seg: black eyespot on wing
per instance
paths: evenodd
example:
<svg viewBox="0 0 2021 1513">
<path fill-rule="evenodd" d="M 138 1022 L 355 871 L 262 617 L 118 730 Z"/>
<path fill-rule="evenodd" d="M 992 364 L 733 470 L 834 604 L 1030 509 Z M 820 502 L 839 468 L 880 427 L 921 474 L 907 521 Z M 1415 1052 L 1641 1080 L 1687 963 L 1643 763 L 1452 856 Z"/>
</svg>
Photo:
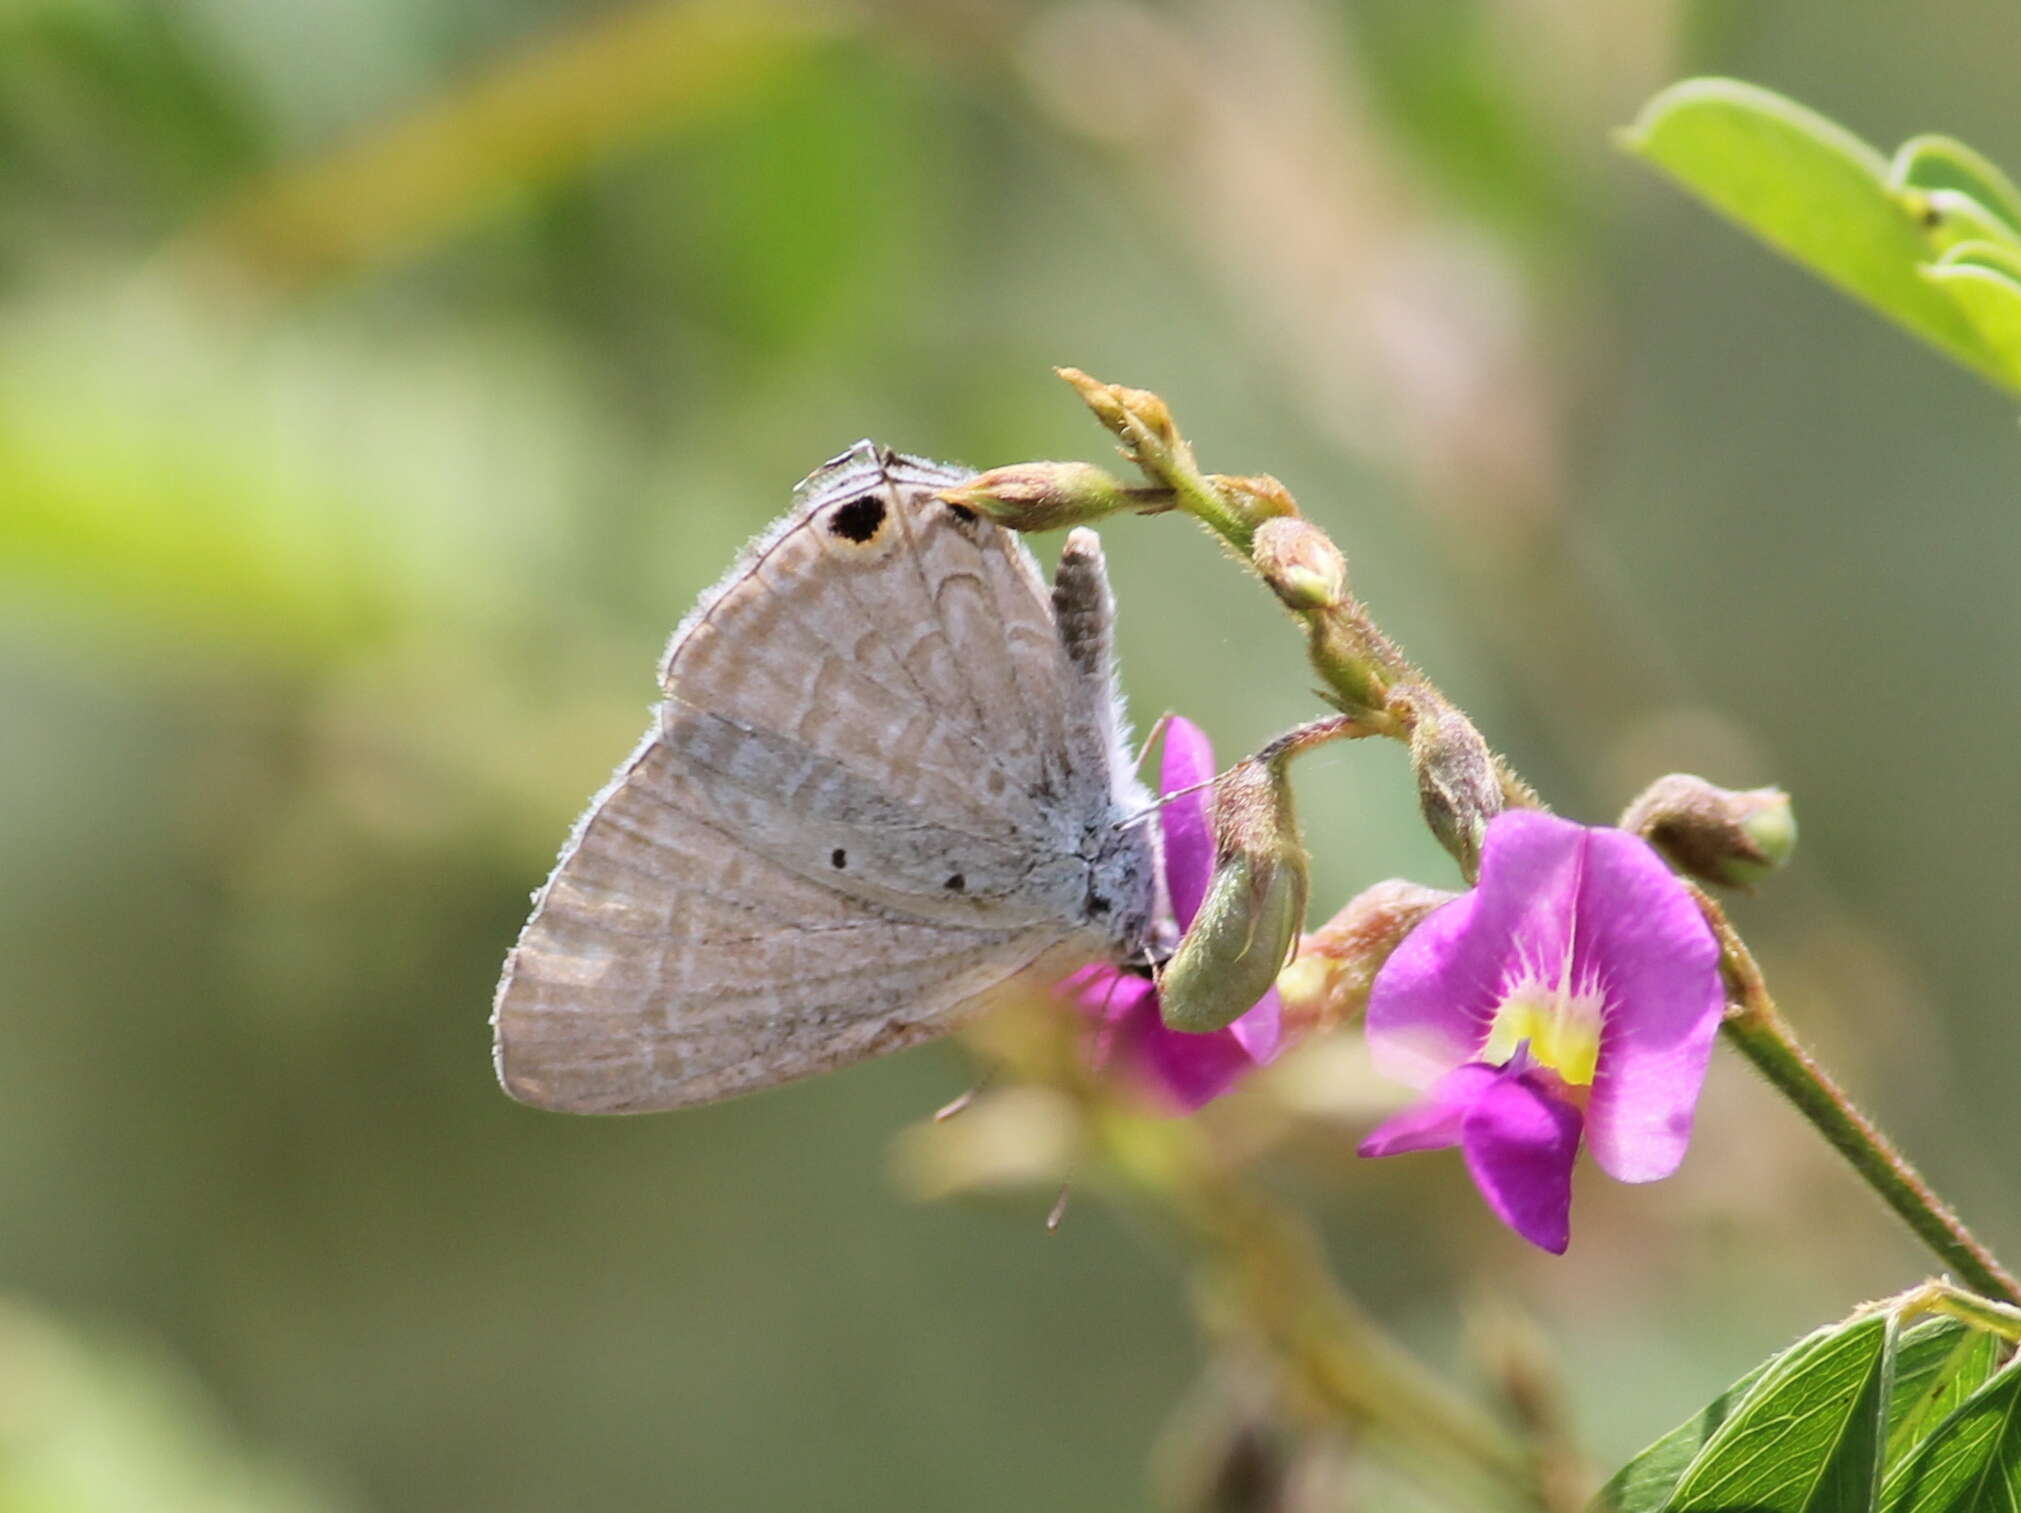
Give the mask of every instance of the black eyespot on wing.
<svg viewBox="0 0 2021 1513">
<path fill-rule="evenodd" d="M 876 536 L 885 519 L 886 503 L 875 494 L 867 494 L 835 508 L 828 521 L 828 528 L 835 535 L 857 544 L 867 543 Z"/>
<path fill-rule="evenodd" d="M 835 848 L 831 853 L 830 860 L 831 866 L 838 870 L 846 867 L 847 861 L 846 851 L 842 848 Z"/>
<path fill-rule="evenodd" d="M 976 512 L 967 506 L 956 503 L 948 503 L 947 508 L 951 516 L 958 522 L 964 525 L 973 525 L 978 519 Z"/>
<path fill-rule="evenodd" d="M 944 883 L 944 888 L 948 891 L 954 893 L 961 893 L 965 891 L 965 876 L 959 872 L 949 876 Z"/>
</svg>

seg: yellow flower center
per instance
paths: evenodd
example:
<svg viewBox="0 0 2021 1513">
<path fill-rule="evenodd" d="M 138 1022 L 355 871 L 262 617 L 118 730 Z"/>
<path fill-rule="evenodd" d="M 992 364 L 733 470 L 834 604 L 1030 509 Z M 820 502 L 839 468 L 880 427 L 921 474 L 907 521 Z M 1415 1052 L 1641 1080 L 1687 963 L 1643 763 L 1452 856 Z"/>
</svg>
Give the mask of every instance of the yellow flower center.
<svg viewBox="0 0 2021 1513">
<path fill-rule="evenodd" d="M 1587 1086 L 1595 1077 L 1606 998 L 1596 983 L 1573 987 L 1569 954 L 1555 986 L 1528 972 L 1512 982 L 1495 1013 L 1481 1059 L 1492 1064 L 1506 1064 L 1527 1041 L 1531 1060 L 1552 1070 L 1568 1085 Z"/>
</svg>

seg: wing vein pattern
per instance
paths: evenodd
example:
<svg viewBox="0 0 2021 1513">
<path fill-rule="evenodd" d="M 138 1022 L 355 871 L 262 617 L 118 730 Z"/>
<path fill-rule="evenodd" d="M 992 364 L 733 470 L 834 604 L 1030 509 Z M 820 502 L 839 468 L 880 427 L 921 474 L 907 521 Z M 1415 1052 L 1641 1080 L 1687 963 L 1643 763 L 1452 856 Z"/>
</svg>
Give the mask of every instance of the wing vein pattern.
<svg viewBox="0 0 2021 1513">
<path fill-rule="evenodd" d="M 1050 980 L 1094 959 L 1121 959 L 1137 947 L 1156 878 L 1149 827 L 1123 828 L 1111 753 L 1085 739 L 1091 698 L 1109 699 L 1110 668 L 1079 669 L 1063 648 L 1051 598 L 1024 546 L 1007 532 L 932 495 L 966 474 L 862 444 L 809 476 L 788 514 L 754 544 L 677 629 L 661 666 L 664 698 L 644 739 L 579 821 L 506 964 L 493 1009 L 499 1077 L 515 1098 L 580 1113 L 649 1111 L 705 1102 L 802 1077 L 941 1034 L 1019 979 Z"/>
</svg>

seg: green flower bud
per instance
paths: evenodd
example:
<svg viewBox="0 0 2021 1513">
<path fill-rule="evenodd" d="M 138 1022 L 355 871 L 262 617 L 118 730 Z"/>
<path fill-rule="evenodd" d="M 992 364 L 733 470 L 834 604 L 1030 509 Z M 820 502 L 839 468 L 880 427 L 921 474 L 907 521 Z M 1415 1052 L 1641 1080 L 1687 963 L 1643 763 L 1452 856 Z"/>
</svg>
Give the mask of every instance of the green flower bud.
<svg viewBox="0 0 2021 1513">
<path fill-rule="evenodd" d="M 1282 766 L 1249 758 L 1216 782 L 1211 808 L 1217 858 L 1202 906 L 1158 980 L 1164 1024 L 1178 1031 L 1204 1033 L 1224 1028 L 1250 1009 L 1270 990 L 1302 927 L 1308 888 L 1308 857 L 1298 837 L 1288 780 Z"/>
<path fill-rule="evenodd" d="M 1044 531 L 1089 523 L 1121 510 L 1145 505 L 1145 491 L 1131 489 L 1100 468 L 1077 462 L 1032 462 L 990 470 L 936 494 L 941 501 L 981 513 L 999 525 L 1018 531 Z"/>
<path fill-rule="evenodd" d="M 1225 506 L 1241 519 L 1253 525 L 1271 520 L 1296 517 L 1299 511 L 1289 491 L 1278 479 L 1268 475 L 1243 476 L 1209 475 L 1203 481 L 1219 495 Z"/>
<path fill-rule="evenodd" d="M 1709 885 L 1748 889 L 1786 863 L 1793 852 L 1798 832 L 1789 795 L 1774 787 L 1740 791 L 1725 790 L 1691 774 L 1671 774 L 1657 780 L 1622 813 L 1620 826 L 1644 837 L 1686 875 Z"/>
<path fill-rule="evenodd" d="M 1341 603 L 1346 594 L 1347 568 L 1344 556 L 1322 530 L 1303 519 L 1291 515 L 1268 519 L 1258 528 L 1252 546 L 1252 561 L 1262 579 L 1289 609 L 1302 613 L 1333 608 Z"/>
<path fill-rule="evenodd" d="M 1426 688 L 1415 687 L 1393 696 L 1392 707 L 1411 718 L 1411 757 L 1424 818 L 1437 839 L 1455 857 L 1469 881 L 1476 876 L 1486 824 L 1506 806 L 1501 774 L 1484 739 L 1462 712 Z"/>
<path fill-rule="evenodd" d="M 1101 423 L 1127 444 L 1140 463 L 1152 464 L 1177 452 L 1183 445 L 1175 421 L 1166 402 L 1154 392 L 1098 381 L 1081 370 L 1064 366 L 1054 371 L 1077 391 Z"/>
</svg>

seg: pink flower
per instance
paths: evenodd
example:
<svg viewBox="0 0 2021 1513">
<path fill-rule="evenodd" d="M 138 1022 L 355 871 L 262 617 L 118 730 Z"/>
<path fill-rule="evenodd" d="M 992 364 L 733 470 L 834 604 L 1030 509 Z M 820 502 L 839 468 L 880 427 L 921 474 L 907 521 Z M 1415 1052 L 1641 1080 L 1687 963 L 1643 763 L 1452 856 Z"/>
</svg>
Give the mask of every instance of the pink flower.
<svg viewBox="0 0 2021 1513">
<path fill-rule="evenodd" d="M 1476 1185 L 1495 1214 L 1530 1242 L 1558 1254 L 1568 1245 L 1571 1172 L 1582 1135 L 1603 1171 L 1623 1182 L 1645 1182 L 1667 1176 L 1681 1164 L 1724 1001 L 1717 942 L 1691 896 L 1644 841 L 1621 830 L 1586 827 L 1533 811 L 1510 811 L 1489 823 L 1477 888 L 1428 916 L 1384 964 L 1371 989 L 1366 1026 L 1375 1065 L 1387 1077 L 1428 1090 L 1417 1104 L 1379 1126 L 1359 1147 L 1365 1157 L 1460 1146 Z"/>
<path fill-rule="evenodd" d="M 1273 1058 L 1280 1047 L 1281 1007 L 1274 989 L 1225 1029 L 1201 1035 L 1170 1030 L 1162 1021 L 1156 985 L 1147 977 L 1100 963 L 1082 969 L 1063 980 L 1057 989 L 1095 1022 L 1090 1053 L 1100 1067 L 1118 1063 L 1175 1112 L 1191 1112 L 1229 1090 L 1243 1074 Z M 1206 893 L 1215 855 L 1205 785 L 1216 773 L 1212 749 L 1202 730 L 1187 720 L 1173 716 L 1164 732 L 1160 777 L 1161 795 L 1196 789 L 1165 802 L 1159 815 L 1167 887 L 1180 931 L 1190 925 Z"/>
</svg>

